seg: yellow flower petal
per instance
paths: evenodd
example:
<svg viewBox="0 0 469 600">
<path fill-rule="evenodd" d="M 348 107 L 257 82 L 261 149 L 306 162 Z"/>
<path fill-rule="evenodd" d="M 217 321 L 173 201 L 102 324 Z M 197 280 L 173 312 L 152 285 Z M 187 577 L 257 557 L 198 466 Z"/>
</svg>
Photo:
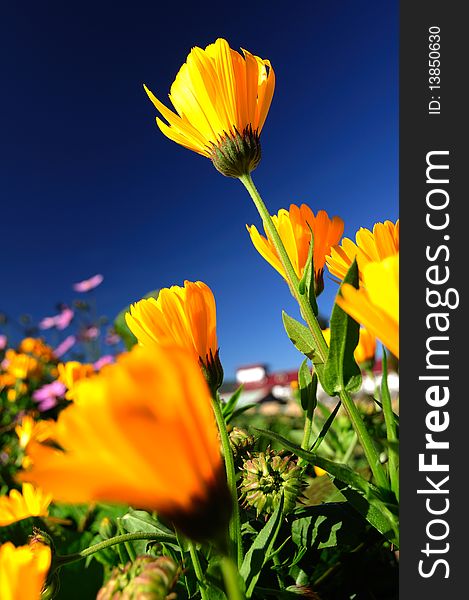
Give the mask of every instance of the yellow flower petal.
<svg viewBox="0 0 469 600">
<path fill-rule="evenodd" d="M 41 544 L 37 544 L 26 546 L 15 547 L 10 541 L 0 546 L 0 599 L 5 600 L 39 600 L 40 596 L 51 562 L 51 551 L 49 547 Z"/>
<path fill-rule="evenodd" d="M 278 214 L 271 216 L 298 278 L 302 278 L 307 261 L 311 239 L 313 232 L 314 240 L 313 257 L 316 280 L 322 279 L 322 274 L 325 264 L 326 256 L 334 245 L 338 243 L 343 232 L 343 220 L 336 216 L 330 219 L 325 211 L 321 210 L 315 215 L 311 209 L 306 205 L 297 206 L 292 204 L 288 211 L 284 209 L 279 210 Z M 255 226 L 246 226 L 254 246 L 263 257 L 269 263 L 286 279 L 286 274 L 274 245 L 268 234 L 264 237 L 260 234 Z"/>
<path fill-rule="evenodd" d="M 191 351 L 197 361 L 207 362 L 207 357 L 215 356 L 218 350 L 216 330 L 216 307 L 213 293 L 205 283 L 184 281 L 184 287 L 174 286 L 160 290 L 158 298 L 144 299 L 130 306 L 130 310 L 125 316 L 127 325 L 137 338 L 141 345 L 146 346 L 166 344 L 184 347 Z"/>
<path fill-rule="evenodd" d="M 390 221 L 375 224 L 372 232 L 365 228 L 361 228 L 356 235 L 356 243 L 345 237 L 340 246 L 334 246 L 327 257 L 327 265 L 331 274 L 340 279 L 344 278 L 355 257 L 356 257 L 361 279 L 365 265 L 371 262 L 379 262 L 390 256 L 396 255 L 399 251 L 399 219 L 395 224 Z"/>
</svg>

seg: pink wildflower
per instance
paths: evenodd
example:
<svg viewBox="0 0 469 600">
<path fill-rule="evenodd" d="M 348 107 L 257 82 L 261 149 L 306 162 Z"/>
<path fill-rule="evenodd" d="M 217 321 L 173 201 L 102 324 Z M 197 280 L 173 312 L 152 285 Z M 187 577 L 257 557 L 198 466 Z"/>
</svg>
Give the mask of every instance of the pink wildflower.
<svg viewBox="0 0 469 600">
<path fill-rule="evenodd" d="M 76 338 L 74 335 L 70 335 L 61 342 L 53 351 L 56 358 L 60 358 L 70 350 L 76 342 Z"/>
<path fill-rule="evenodd" d="M 49 410 L 57 405 L 58 399 L 64 395 L 66 390 L 65 386 L 60 381 L 56 380 L 49 384 L 47 384 L 34 391 L 32 395 L 33 400 L 38 403 L 38 408 L 41 412 Z"/>
<path fill-rule="evenodd" d="M 92 277 L 86 280 L 73 284 L 73 289 L 78 292 L 86 292 L 90 291 L 95 288 L 101 284 L 104 279 L 102 274 L 97 274 Z"/>
</svg>

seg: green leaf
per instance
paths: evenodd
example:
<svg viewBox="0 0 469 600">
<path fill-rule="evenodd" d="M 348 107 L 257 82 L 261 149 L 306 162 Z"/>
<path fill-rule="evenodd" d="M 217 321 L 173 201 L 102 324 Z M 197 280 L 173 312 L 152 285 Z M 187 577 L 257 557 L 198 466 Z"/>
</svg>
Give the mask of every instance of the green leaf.
<svg viewBox="0 0 469 600">
<path fill-rule="evenodd" d="M 308 328 L 291 317 L 284 311 L 282 311 L 282 318 L 285 330 L 288 336 L 296 348 L 303 354 L 314 361 L 315 358 L 314 341 L 312 334 Z"/>
<path fill-rule="evenodd" d="M 397 514 L 397 505 L 389 505 L 379 500 L 371 492 L 368 496 L 363 495 L 337 479 L 334 479 L 334 483 L 353 508 L 365 518 L 372 526 L 397 547 L 399 547 L 399 524 Z"/>
<path fill-rule="evenodd" d="M 114 321 L 114 329 L 121 338 L 127 350 L 130 350 L 133 346 L 137 344 L 137 339 L 134 335 L 129 329 L 125 320 L 125 314 L 130 310 L 130 305 L 119 312 Z M 152 290 L 146 294 L 143 298 L 157 298 L 160 290 Z"/>
<path fill-rule="evenodd" d="M 311 418 L 317 403 L 317 399 L 316 395 L 317 389 L 317 378 L 313 378 L 307 359 L 305 359 L 301 365 L 298 374 L 298 385 L 300 393 L 300 397 L 301 405 L 304 411 L 311 410 Z"/>
<path fill-rule="evenodd" d="M 311 241 L 309 245 L 308 255 L 303 275 L 299 283 L 299 291 L 301 295 L 307 294 L 309 302 L 315 316 L 318 316 L 318 308 L 315 291 L 315 275 L 313 255 L 314 247 L 314 235 L 311 228 L 308 223 L 308 226 L 311 232 Z"/>
<path fill-rule="evenodd" d="M 282 522 L 284 500 L 282 495 L 281 499 L 276 509 L 266 524 L 257 536 L 246 554 L 242 565 L 240 569 L 240 576 L 244 579 L 246 588 L 246 597 L 250 598 L 252 594 L 263 567 L 269 559 Z"/>
<path fill-rule="evenodd" d="M 158 519 L 147 512 L 142 510 L 135 510 L 130 508 L 128 512 L 122 517 L 118 519 L 119 523 L 126 532 L 131 533 L 144 532 L 149 533 L 162 534 L 166 536 L 170 536 L 174 539 L 174 543 L 168 544 L 177 549 L 179 548 L 176 536 L 173 531 L 161 523 Z M 149 543 L 147 540 L 129 542 L 133 547 L 137 554 L 146 554 Z"/>
<path fill-rule="evenodd" d="M 354 509 L 345 502 L 332 503 L 326 503 L 316 506 L 311 506 L 305 509 L 301 509 L 292 514 L 292 540 L 297 546 L 311 549 L 319 549 L 340 546 L 342 551 L 347 546 L 355 546 L 362 540 L 366 529 L 364 520 L 360 519 Z"/>
<path fill-rule="evenodd" d="M 240 397 L 243 390 L 243 386 L 241 385 L 234 392 L 226 403 L 222 403 L 222 413 L 226 424 L 228 424 L 232 418 L 233 418 L 237 403 Z"/>
<path fill-rule="evenodd" d="M 324 369 L 324 375 L 321 382 L 325 390 L 331 397 L 345 390 L 351 392 L 359 391 L 362 382 L 361 371 L 354 358 L 354 352 L 359 340 L 359 324 L 335 303 L 332 312 L 330 322 L 330 346 L 327 360 Z M 342 282 L 358 287 L 358 267 L 355 259 Z"/>
<path fill-rule="evenodd" d="M 332 412 L 330 414 L 328 418 L 324 424 L 320 432 L 311 449 L 312 452 L 316 451 L 319 447 L 324 439 L 331 426 L 334 419 L 341 405 L 341 401 L 339 401 Z"/>
</svg>

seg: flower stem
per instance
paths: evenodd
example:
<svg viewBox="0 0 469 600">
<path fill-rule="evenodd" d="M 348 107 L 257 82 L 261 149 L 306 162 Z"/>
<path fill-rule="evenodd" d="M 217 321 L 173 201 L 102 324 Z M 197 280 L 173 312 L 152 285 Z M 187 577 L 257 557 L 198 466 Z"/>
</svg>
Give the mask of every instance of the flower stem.
<svg viewBox="0 0 469 600">
<path fill-rule="evenodd" d="M 222 558 L 221 564 L 221 568 L 225 584 L 226 592 L 228 600 L 244 600 L 244 595 L 241 590 L 240 585 L 240 578 L 237 566 L 233 560 L 229 557 L 226 556 Z"/>
<path fill-rule="evenodd" d="M 261 217 L 266 232 L 270 238 L 276 250 L 285 272 L 291 290 L 300 307 L 301 312 L 311 332 L 313 338 L 315 351 L 320 362 L 325 363 L 328 355 L 328 347 L 323 335 L 319 324 L 307 297 L 299 292 L 299 280 L 278 232 L 268 210 L 263 201 L 252 179 L 251 175 L 247 174 L 239 178 L 249 193 Z M 351 420 L 378 486 L 388 489 L 389 485 L 386 473 L 379 460 L 379 455 L 365 426 L 360 413 L 349 393 L 343 389 L 339 396 Z"/>
<path fill-rule="evenodd" d="M 302 314 L 312 333 L 315 344 L 315 349 L 318 354 L 319 359 L 323 362 L 327 360 L 328 347 L 323 335 L 321 329 L 312 309 L 306 297 L 299 293 L 299 279 L 296 273 L 268 210 L 263 201 L 254 183 L 250 174 L 241 176 L 240 179 L 250 195 L 262 219 L 265 229 L 271 240 L 276 250 L 286 274 L 289 285 L 295 298 L 300 306 Z"/>
<path fill-rule="evenodd" d="M 213 398 L 212 404 L 220 435 L 224 458 L 228 485 L 232 499 L 232 517 L 230 523 L 230 538 L 236 559 L 237 565 L 241 566 L 243 559 L 243 555 L 240 518 L 234 459 L 224 418 L 221 408 L 219 397 Z"/>
<path fill-rule="evenodd" d="M 387 434 L 387 440 L 389 444 L 388 457 L 388 468 L 392 491 L 394 492 L 399 502 L 399 465 L 398 440 L 396 424 L 393 411 L 391 397 L 389 391 L 387 377 L 388 375 L 386 350 L 383 346 L 382 365 L 381 399 Z"/>
<path fill-rule="evenodd" d="M 311 447 L 311 437 L 313 430 L 313 417 L 315 408 L 317 404 L 317 399 L 316 395 L 317 387 L 317 374 L 313 372 L 313 383 L 314 395 L 313 393 L 309 395 L 308 401 L 306 409 L 304 429 L 303 437 L 301 445 L 301 448 L 305 450 L 310 451 Z M 300 459 L 300 465 L 304 462 Z"/>
<path fill-rule="evenodd" d="M 174 543 L 176 539 L 174 535 L 166 534 L 158 534 L 147 532 L 136 532 L 134 533 L 121 534 L 98 543 L 84 549 L 77 553 L 55 557 L 54 562 L 54 566 L 57 568 L 70 563 L 78 561 L 111 546 L 132 541 L 136 541 L 147 540 L 157 542 L 169 542 Z"/>
<path fill-rule="evenodd" d="M 201 600 L 208 600 L 206 589 L 206 583 L 205 578 L 200 562 L 197 550 L 194 543 L 192 541 L 188 541 L 189 550 L 194 570 L 196 576 L 201 597 Z"/>
</svg>

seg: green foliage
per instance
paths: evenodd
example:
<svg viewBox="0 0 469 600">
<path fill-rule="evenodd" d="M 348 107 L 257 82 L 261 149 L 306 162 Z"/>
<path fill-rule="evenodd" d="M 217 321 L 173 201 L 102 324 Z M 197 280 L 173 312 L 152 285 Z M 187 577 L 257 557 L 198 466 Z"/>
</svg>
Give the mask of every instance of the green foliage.
<svg viewBox="0 0 469 600">
<path fill-rule="evenodd" d="M 311 410 L 311 418 L 317 403 L 317 399 L 316 395 L 317 391 L 317 378 L 313 378 L 310 367 L 308 365 L 308 361 L 305 359 L 300 367 L 298 374 L 298 384 L 300 395 L 300 399 L 301 405 L 304 411 Z"/>
<path fill-rule="evenodd" d="M 274 544 L 280 530 L 283 512 L 283 496 L 277 507 L 266 524 L 260 532 L 255 538 L 251 546 L 245 555 L 243 563 L 240 569 L 240 574 L 245 582 L 246 592 L 246 597 L 251 598 L 253 591 L 262 569 L 270 558 Z"/>
<path fill-rule="evenodd" d="M 361 371 L 354 358 L 354 352 L 359 340 L 359 324 L 353 319 L 335 303 L 332 312 L 330 322 L 330 345 L 327 360 L 324 369 L 324 375 L 321 382 L 327 393 L 331 396 L 338 394 L 342 391 L 354 392 L 359 390 L 362 382 Z M 355 259 L 342 282 L 358 287 L 358 268 Z"/>
</svg>

